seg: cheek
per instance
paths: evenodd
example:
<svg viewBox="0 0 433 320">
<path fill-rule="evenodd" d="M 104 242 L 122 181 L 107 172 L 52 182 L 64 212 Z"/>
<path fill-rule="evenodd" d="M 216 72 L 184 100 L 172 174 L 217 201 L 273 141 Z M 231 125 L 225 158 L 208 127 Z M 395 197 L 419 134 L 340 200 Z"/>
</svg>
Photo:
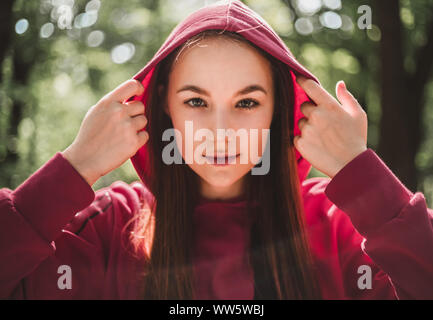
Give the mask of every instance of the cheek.
<svg viewBox="0 0 433 320">
<path fill-rule="evenodd" d="M 268 138 L 271 133 L 270 129 L 266 125 L 266 127 L 251 130 L 249 136 L 249 144 L 246 146 L 241 146 L 244 152 L 248 152 L 249 158 L 249 162 L 254 165 L 258 163 L 263 155 L 268 141 Z"/>
<path fill-rule="evenodd" d="M 272 118 L 272 114 L 264 113 L 258 117 L 253 121 L 249 123 L 248 138 L 248 145 L 241 144 L 241 149 L 249 154 L 250 163 L 255 164 L 259 161 L 262 156 L 266 146 L 268 138 L 271 133 L 270 129 Z"/>
<path fill-rule="evenodd" d="M 170 117 L 174 128 L 180 135 L 176 140 L 177 145 L 180 152 L 183 158 L 185 158 L 185 153 L 186 139 L 190 131 L 189 126 L 191 122 L 195 129 L 194 125 L 197 121 L 193 115 L 189 114 L 180 108 L 170 108 Z M 181 140 L 181 145 L 179 144 Z"/>
</svg>

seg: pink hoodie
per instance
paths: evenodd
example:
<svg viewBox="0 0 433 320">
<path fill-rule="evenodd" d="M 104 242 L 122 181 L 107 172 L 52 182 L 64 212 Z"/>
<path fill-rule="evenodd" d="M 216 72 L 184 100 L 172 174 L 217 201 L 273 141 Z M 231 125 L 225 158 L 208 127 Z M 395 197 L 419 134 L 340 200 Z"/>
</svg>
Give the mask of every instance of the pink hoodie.
<svg viewBox="0 0 433 320">
<path fill-rule="evenodd" d="M 139 299 L 140 285 L 138 275 L 143 269 L 144 259 L 133 257 L 122 245 L 122 229 L 138 210 L 142 202 L 152 202 L 152 196 L 142 183 L 125 184 L 119 181 L 95 193 L 87 183 L 61 154 L 57 154 L 15 190 L 0 189 L 0 298 L 16 299 Z M 433 212 L 427 208 L 423 194 L 408 191 L 374 152 L 369 149 L 350 162 L 333 179 L 317 178 L 305 180 L 311 165 L 297 153 L 299 177 L 305 209 L 307 228 L 322 296 L 326 299 L 433 299 Z M 248 217 L 243 199 L 234 199 L 230 201 L 201 201 L 193 212 L 196 231 L 194 247 L 195 287 L 196 299 L 254 299 L 254 275 L 246 260 L 249 243 Z M 190 37 L 206 29 L 223 29 L 237 32 L 291 67 L 293 80 L 300 74 L 318 81 L 312 74 L 299 64 L 282 41 L 265 21 L 240 1 L 231 1 L 205 7 L 193 13 L 177 26 L 148 64 L 133 77 L 143 83 L 145 90 L 143 96 L 133 98 L 145 102 L 149 95 L 148 85 L 155 65 Z M 145 182 L 148 154 L 144 145 L 131 160 L 140 178 Z M 298 106 L 308 98 L 295 81 L 295 134 L 300 134 L 296 123 L 302 115 Z M 67 268 L 71 271 L 71 288 L 61 286 Z M 368 276 L 371 269 L 371 288 L 362 286 Z"/>
</svg>

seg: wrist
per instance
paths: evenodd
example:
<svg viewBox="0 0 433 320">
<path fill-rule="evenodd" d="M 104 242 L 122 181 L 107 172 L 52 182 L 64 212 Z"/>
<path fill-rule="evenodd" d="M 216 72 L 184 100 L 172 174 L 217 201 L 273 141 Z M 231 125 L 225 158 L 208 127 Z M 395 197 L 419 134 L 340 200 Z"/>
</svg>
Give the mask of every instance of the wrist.
<svg viewBox="0 0 433 320">
<path fill-rule="evenodd" d="M 334 167 L 334 169 L 329 176 L 332 178 L 349 163 L 356 158 L 361 154 L 367 150 L 367 148 L 368 147 L 364 146 L 360 148 L 359 149 L 359 150 L 351 152 L 351 154 L 343 158 L 342 156 L 343 161 L 337 161 L 337 163 Z"/>
<path fill-rule="evenodd" d="M 66 149 L 62 152 L 61 152 L 63 156 L 74 168 L 83 178 L 91 187 L 99 178 L 101 176 L 96 173 L 88 166 L 84 160 L 77 156 L 77 153 L 74 152 L 74 149 L 72 145 Z"/>
</svg>

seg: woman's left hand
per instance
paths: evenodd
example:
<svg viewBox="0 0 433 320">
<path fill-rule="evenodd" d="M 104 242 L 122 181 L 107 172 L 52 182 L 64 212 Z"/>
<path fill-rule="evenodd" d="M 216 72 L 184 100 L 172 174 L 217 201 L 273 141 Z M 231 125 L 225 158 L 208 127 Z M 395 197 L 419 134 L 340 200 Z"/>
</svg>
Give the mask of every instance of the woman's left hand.
<svg viewBox="0 0 433 320">
<path fill-rule="evenodd" d="M 361 153 L 367 149 L 367 116 L 365 112 L 353 96 L 347 89 L 343 81 L 338 82 L 336 88 L 336 94 L 340 103 L 329 94 L 326 90 L 313 80 L 298 76 L 297 83 L 303 88 L 306 93 L 314 103 L 306 102 L 301 105 L 301 111 L 306 117 L 299 120 L 298 125 L 302 134 L 295 137 L 294 142 L 295 146 L 301 154 L 311 165 L 332 178 L 348 163 Z"/>
</svg>

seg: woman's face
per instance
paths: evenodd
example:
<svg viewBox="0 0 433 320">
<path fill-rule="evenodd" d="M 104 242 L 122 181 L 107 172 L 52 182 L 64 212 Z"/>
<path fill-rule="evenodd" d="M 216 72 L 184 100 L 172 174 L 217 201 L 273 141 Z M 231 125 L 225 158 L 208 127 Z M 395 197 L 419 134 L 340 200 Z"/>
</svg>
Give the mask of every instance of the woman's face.
<svg viewBox="0 0 433 320">
<path fill-rule="evenodd" d="M 178 148 L 191 169 L 201 177 L 201 191 L 203 196 L 210 198 L 232 198 L 242 193 L 243 178 L 255 165 L 263 154 L 263 149 L 266 142 L 266 132 L 261 129 L 269 129 L 272 120 L 274 104 L 274 94 L 270 62 L 262 56 L 252 47 L 243 43 L 239 43 L 222 38 L 206 38 L 197 45 L 185 49 L 174 64 L 169 79 L 166 111 L 172 121 L 174 128 L 182 134 L 182 144 L 177 140 Z M 217 132 L 224 128 L 223 134 Z"/>
</svg>

